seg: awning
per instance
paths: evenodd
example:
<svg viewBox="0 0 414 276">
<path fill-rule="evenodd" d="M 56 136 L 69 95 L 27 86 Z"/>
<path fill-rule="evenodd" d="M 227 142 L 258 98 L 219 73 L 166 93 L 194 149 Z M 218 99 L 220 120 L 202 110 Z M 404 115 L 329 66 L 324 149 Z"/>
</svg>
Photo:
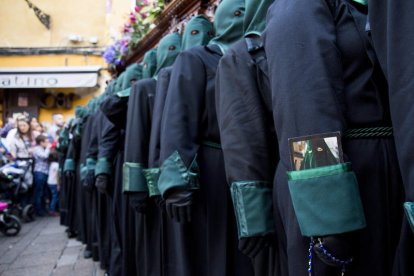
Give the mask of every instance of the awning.
<svg viewBox="0 0 414 276">
<path fill-rule="evenodd" d="M 0 88 L 60 88 L 83 87 L 92 87 L 96 86 L 98 78 L 98 74 L 101 68 L 100 66 L 66 66 L 64 67 L 32 67 L 10 68 L 0 68 Z"/>
</svg>

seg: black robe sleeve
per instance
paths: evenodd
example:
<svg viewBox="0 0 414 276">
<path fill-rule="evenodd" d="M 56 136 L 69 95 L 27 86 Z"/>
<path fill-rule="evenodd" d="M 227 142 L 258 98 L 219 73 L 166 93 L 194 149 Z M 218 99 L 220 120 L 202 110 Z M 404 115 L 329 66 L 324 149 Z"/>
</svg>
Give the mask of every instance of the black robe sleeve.
<svg viewBox="0 0 414 276">
<path fill-rule="evenodd" d="M 356 179 L 350 164 L 340 164 L 322 168 L 317 171 L 293 171 L 290 161 L 289 138 L 333 132 L 344 134 L 347 128 L 345 96 L 345 78 L 349 83 L 353 80 L 344 69 L 353 70 L 350 66 L 355 60 L 358 67 L 359 57 L 355 58 L 349 51 L 357 50 L 357 54 L 366 55 L 365 49 L 357 30 L 355 22 L 346 17 L 347 4 L 343 1 L 342 10 L 332 11 L 327 1 L 311 1 L 295 0 L 277 3 L 284 7 L 283 12 L 274 5 L 272 11 L 269 15 L 271 19 L 266 39 L 266 51 L 270 70 L 274 118 L 279 145 L 281 170 L 288 171 L 289 189 L 298 222 L 303 236 L 318 236 L 348 232 L 364 228 L 366 223 Z M 330 207 L 332 214 L 320 216 L 320 211 Z M 359 74 L 355 86 L 351 94 L 360 89 Z M 310 212 L 320 217 L 317 225 Z M 333 200 L 342 192 L 341 200 Z M 311 200 L 317 193 L 320 200 Z M 320 196 L 328 191 L 330 193 L 326 196 Z M 328 183 L 336 183 L 327 188 Z M 329 175 L 328 170 L 336 171 Z M 344 18 L 343 22 L 337 21 Z M 320 177 L 316 176 L 321 171 Z"/>
<path fill-rule="evenodd" d="M 99 149 L 97 167 L 98 171 L 95 172 L 95 175 L 103 174 L 112 175 L 113 170 L 112 166 L 118 150 L 117 146 L 119 142 L 121 135 L 119 127 L 111 122 L 102 114 L 106 118 L 103 118 L 102 130 L 100 134 L 100 142 L 98 148 Z"/>
<path fill-rule="evenodd" d="M 147 182 L 149 192 L 150 196 L 160 195 L 158 188 L 158 182 L 160 171 L 159 165 L 160 151 L 161 124 L 165 102 L 172 69 L 172 67 L 162 68 L 158 74 L 156 92 L 154 99 L 154 105 L 152 113 L 151 130 L 149 146 L 148 168 L 144 172 Z"/>
<path fill-rule="evenodd" d="M 125 138 L 125 151 L 123 188 L 124 192 L 147 192 L 148 189 L 143 170 L 148 167 L 148 153 L 151 128 L 152 105 L 156 87 L 156 81 L 153 79 L 145 79 L 137 82 L 133 85 L 129 98 L 128 103 L 127 124 Z"/>
<path fill-rule="evenodd" d="M 164 110 L 161 127 L 161 150 L 160 154 L 161 172 L 158 184 L 158 188 L 163 196 L 171 189 L 192 189 L 196 183 L 192 177 L 194 174 L 191 169 L 195 159 L 201 143 L 199 135 L 201 132 L 203 116 L 208 116 L 203 113 L 205 103 L 206 75 L 207 73 L 203 63 L 199 56 L 190 51 L 185 51 L 179 55 L 174 64 L 173 67 Z"/>
<path fill-rule="evenodd" d="M 236 211 L 236 216 L 240 237 L 249 237 L 266 235 L 274 231 L 272 200 L 272 193 L 273 179 L 278 155 L 276 149 L 276 137 L 274 132 L 273 121 L 266 102 L 269 106 L 270 90 L 260 91 L 264 87 L 268 87 L 268 81 L 265 74 L 258 74 L 258 70 L 267 66 L 258 67 L 248 51 L 246 43 L 244 39 L 232 47 L 221 59 L 218 67 L 216 79 L 216 96 L 217 116 L 220 129 L 220 135 L 226 170 L 227 181 L 230 185 L 231 194 Z M 260 57 L 264 59 L 264 51 L 262 47 Z M 266 82 L 259 85 L 259 81 Z M 258 50 L 255 54 L 259 56 Z"/>
<path fill-rule="evenodd" d="M 268 87 L 268 85 L 259 83 L 256 70 L 260 70 L 248 53 L 245 41 L 241 41 L 229 50 L 220 61 L 216 78 L 216 100 L 221 142 L 225 161 L 228 184 L 238 181 L 264 181 L 272 184 L 278 154 L 276 148 L 276 136 L 274 132 L 273 120 L 263 97 L 270 98 L 271 94 L 270 90 L 262 91 L 262 87 Z"/>
</svg>

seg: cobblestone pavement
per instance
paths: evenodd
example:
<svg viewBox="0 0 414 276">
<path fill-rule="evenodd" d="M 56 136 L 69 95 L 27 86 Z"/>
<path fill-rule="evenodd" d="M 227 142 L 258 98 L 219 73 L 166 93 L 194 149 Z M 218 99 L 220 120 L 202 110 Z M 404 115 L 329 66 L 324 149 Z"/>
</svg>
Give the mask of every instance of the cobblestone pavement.
<svg viewBox="0 0 414 276">
<path fill-rule="evenodd" d="M 74 239 L 68 239 L 64 227 L 60 226 L 58 217 L 46 217 L 44 218 L 38 218 L 34 221 L 30 223 L 23 223 L 21 232 L 15 237 L 7 237 L 0 234 L 0 275 L 3 276 L 97 276 L 103 276 L 104 272 L 99 267 L 99 263 L 83 258 L 83 252 L 84 246 L 79 242 Z"/>
</svg>

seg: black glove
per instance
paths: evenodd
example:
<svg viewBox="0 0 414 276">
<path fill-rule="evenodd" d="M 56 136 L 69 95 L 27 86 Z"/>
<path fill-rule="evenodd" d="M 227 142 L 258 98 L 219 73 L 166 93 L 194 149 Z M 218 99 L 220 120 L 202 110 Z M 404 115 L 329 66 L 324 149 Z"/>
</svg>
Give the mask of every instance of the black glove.
<svg viewBox="0 0 414 276">
<path fill-rule="evenodd" d="M 263 249 L 270 245 L 271 241 L 271 237 L 268 235 L 269 236 L 254 237 L 250 237 L 240 238 L 238 245 L 238 249 L 245 255 L 252 259 Z"/>
<path fill-rule="evenodd" d="M 149 198 L 149 194 L 146 192 L 135 192 L 133 193 L 129 193 L 129 204 L 133 210 L 134 208 L 135 212 L 136 212 L 140 213 L 145 214 L 147 210 L 147 207 Z"/>
<path fill-rule="evenodd" d="M 180 191 L 178 192 L 174 192 L 169 195 L 165 201 L 165 205 L 167 213 L 170 218 L 175 220 L 180 223 L 191 222 L 191 207 L 193 203 L 193 192 L 189 191 Z"/>
<path fill-rule="evenodd" d="M 106 174 L 98 174 L 100 175 L 96 176 L 95 185 L 99 192 L 101 193 L 110 195 L 111 194 L 110 187 L 110 176 Z"/>
<path fill-rule="evenodd" d="M 351 263 L 352 259 L 353 246 L 354 244 L 353 234 L 348 233 L 344 234 L 322 237 L 318 238 L 314 240 L 315 244 L 313 248 L 315 253 L 321 261 L 330 266 L 341 267 L 343 266 L 338 261 L 334 261 L 333 258 L 328 255 L 329 254 L 337 259 Z M 326 250 L 327 254 L 323 251 Z"/>
<path fill-rule="evenodd" d="M 70 182 L 74 180 L 75 179 L 75 175 L 74 171 L 66 171 L 65 173 L 65 177 L 68 182 Z"/>
<path fill-rule="evenodd" d="M 94 172 L 93 170 L 89 170 L 84 180 L 83 181 L 83 187 L 86 191 L 91 192 L 92 192 L 95 186 L 95 177 Z"/>
</svg>

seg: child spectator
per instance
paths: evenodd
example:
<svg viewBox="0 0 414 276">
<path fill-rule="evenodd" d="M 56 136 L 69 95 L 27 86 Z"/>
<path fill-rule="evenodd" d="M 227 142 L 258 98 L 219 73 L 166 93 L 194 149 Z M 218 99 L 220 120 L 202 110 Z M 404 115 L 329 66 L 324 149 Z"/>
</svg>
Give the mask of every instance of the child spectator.
<svg viewBox="0 0 414 276">
<path fill-rule="evenodd" d="M 33 149 L 34 167 L 33 173 L 34 179 L 34 197 L 35 209 L 36 215 L 40 216 L 44 216 L 46 214 L 46 210 L 44 202 L 44 196 L 47 183 L 48 176 L 49 170 L 49 164 L 48 160 L 50 151 L 50 144 L 49 140 L 46 136 L 42 135 L 38 135 L 36 138 L 36 142 L 37 146 Z"/>
<path fill-rule="evenodd" d="M 59 168 L 58 157 L 58 153 L 56 150 L 52 150 L 49 155 L 49 172 L 48 176 L 47 183 L 51 192 L 51 200 L 49 210 L 49 215 L 53 216 L 57 216 L 58 214 L 56 206 L 57 206 L 58 196 L 59 187 L 58 178 L 59 180 L 58 173 Z"/>
</svg>

